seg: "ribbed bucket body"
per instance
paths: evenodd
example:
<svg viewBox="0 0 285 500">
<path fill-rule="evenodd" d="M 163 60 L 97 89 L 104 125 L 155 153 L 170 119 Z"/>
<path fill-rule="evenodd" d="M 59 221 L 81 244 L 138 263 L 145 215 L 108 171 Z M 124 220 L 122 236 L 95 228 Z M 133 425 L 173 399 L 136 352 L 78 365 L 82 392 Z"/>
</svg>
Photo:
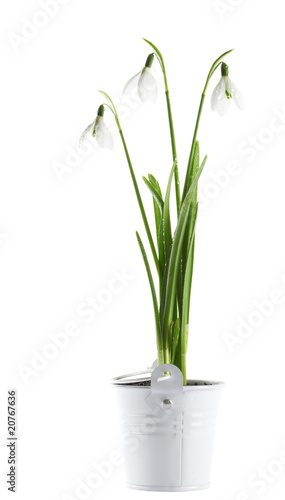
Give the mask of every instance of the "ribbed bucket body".
<svg viewBox="0 0 285 500">
<path fill-rule="evenodd" d="M 161 365 L 152 372 L 151 386 L 140 386 L 114 383 L 123 429 L 123 443 L 127 486 L 136 489 L 162 491 L 183 491 L 207 488 L 210 484 L 210 473 L 215 433 L 216 421 L 220 398 L 221 390 L 225 384 L 216 382 L 192 381 L 190 386 L 182 386 L 182 375 L 179 369 L 172 365 Z M 167 377 L 163 374 L 168 371 Z"/>
</svg>

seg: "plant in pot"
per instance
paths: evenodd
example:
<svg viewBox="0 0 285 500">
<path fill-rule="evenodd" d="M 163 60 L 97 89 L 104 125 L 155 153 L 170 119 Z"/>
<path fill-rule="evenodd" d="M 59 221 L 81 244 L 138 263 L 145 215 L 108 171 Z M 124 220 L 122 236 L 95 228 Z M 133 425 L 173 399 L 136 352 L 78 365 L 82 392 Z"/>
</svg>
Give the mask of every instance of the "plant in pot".
<svg viewBox="0 0 285 500">
<path fill-rule="evenodd" d="M 116 391 L 124 432 L 124 448 L 127 485 L 134 489 L 165 491 L 185 491 L 205 488 L 209 486 L 210 471 L 216 420 L 221 390 L 224 384 L 220 382 L 187 379 L 186 368 L 186 356 L 188 343 L 190 302 L 192 283 L 195 242 L 195 231 L 198 207 L 197 195 L 199 179 L 206 163 L 207 155 L 201 161 L 197 135 L 207 89 L 211 79 L 217 69 L 221 68 L 221 77 L 213 92 L 211 102 L 212 109 L 223 115 L 233 100 L 239 108 L 243 110 L 243 98 L 229 77 L 229 69 L 222 59 L 232 51 L 227 51 L 214 61 L 207 76 L 198 111 L 183 189 L 181 193 L 174 129 L 167 78 L 163 56 L 152 42 L 145 40 L 152 50 L 142 70 L 127 83 L 123 92 L 128 93 L 135 88 L 141 100 L 155 100 L 158 90 L 152 70 L 153 61 L 156 57 L 162 71 L 164 83 L 172 152 L 172 167 L 169 174 L 166 192 L 163 196 L 159 183 L 151 173 L 143 179 L 152 196 L 156 233 L 154 238 L 152 234 L 116 108 L 110 97 L 104 92 L 100 91 L 105 98 L 98 110 L 96 118 L 84 131 L 80 140 L 81 145 L 88 135 L 92 135 L 101 147 L 113 149 L 112 135 L 104 123 L 104 113 L 106 108 L 111 111 L 118 128 L 144 225 L 157 276 L 157 287 L 155 282 L 145 247 L 139 234 L 136 234 L 149 282 L 154 312 L 157 348 L 157 360 L 150 370 L 117 377 L 112 382 Z M 171 187 L 174 182 L 177 217 L 175 230 L 171 220 L 170 199 Z"/>
</svg>

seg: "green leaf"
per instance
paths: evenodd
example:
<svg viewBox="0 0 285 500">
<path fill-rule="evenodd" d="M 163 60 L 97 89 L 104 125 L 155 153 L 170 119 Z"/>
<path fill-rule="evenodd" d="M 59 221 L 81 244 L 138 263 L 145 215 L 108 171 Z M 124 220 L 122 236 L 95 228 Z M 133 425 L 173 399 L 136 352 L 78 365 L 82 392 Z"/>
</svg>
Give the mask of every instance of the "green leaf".
<svg viewBox="0 0 285 500">
<path fill-rule="evenodd" d="M 187 224 L 182 248 L 181 261 L 181 267 L 179 275 L 178 288 L 178 297 L 179 311 L 180 317 L 182 314 L 183 286 L 186 264 L 189 248 L 189 236 L 191 233 L 191 229 L 193 226 L 193 216 L 195 215 L 197 202 L 197 197 L 198 185 L 197 185 L 195 193 L 191 202 L 188 220 Z M 199 168 L 199 143 L 197 140 L 195 143 L 193 157 L 190 165 L 189 180 L 189 187 L 191 186 L 197 172 Z"/>
<path fill-rule="evenodd" d="M 160 307 L 160 315 L 162 319 L 162 314 L 164 310 L 165 301 L 166 293 L 167 280 L 169 264 L 169 257 L 171 256 L 168 256 L 168 259 L 165 255 L 165 261 L 164 272 L 162 275 L 162 286 L 161 290 Z"/>
<path fill-rule="evenodd" d="M 161 197 L 162 199 L 162 194 L 160 186 L 158 182 L 155 177 L 151 174 L 148 174 L 148 177 L 149 181 L 153 186 L 159 194 Z"/>
<path fill-rule="evenodd" d="M 156 230 L 158 247 L 159 247 L 159 244 L 158 239 L 160 231 L 161 223 L 162 216 L 160 207 L 155 198 L 153 198 L 153 202 L 155 219 Z"/>
<path fill-rule="evenodd" d="M 192 283 L 193 263 L 193 255 L 191 251 L 193 247 L 194 240 L 195 234 L 195 228 L 197 217 L 197 210 L 196 210 L 194 222 L 194 225 L 191 232 L 190 239 L 190 244 L 188 256 L 186 264 L 186 268 L 183 289 L 183 303 L 181 323 L 182 352 L 182 353 L 186 354 L 187 347 L 187 343 L 185 342 L 185 338 L 186 333 L 185 328 L 188 323 L 189 319 L 190 298 L 191 290 L 191 286 L 188 286 Z"/>
<path fill-rule="evenodd" d="M 199 159 L 200 155 L 199 146 L 199 141 L 197 140 L 195 144 L 193 160 L 191 167 L 190 174 L 190 187 L 191 185 L 193 180 L 199 168 Z"/>
<path fill-rule="evenodd" d="M 195 194 L 191 203 L 187 227 L 185 232 L 185 236 L 183 244 L 182 255 L 182 275 L 181 277 L 183 283 L 184 277 L 186 264 L 189 248 L 189 240 L 197 207 L 197 195 L 198 187 L 197 185 Z M 199 168 L 199 143 L 197 140 L 195 143 L 193 158 L 190 166 L 189 181 L 189 186 L 191 186 L 197 172 Z M 180 297 L 180 304 L 182 301 L 182 297 Z"/>
<path fill-rule="evenodd" d="M 158 350 L 163 350 L 163 341 L 161 332 L 160 317 L 156 293 L 153 279 L 146 252 L 141 239 L 138 232 L 136 232 L 137 239 L 139 244 L 142 255 L 146 269 L 151 291 L 153 303 L 155 318 L 156 327 L 157 341 Z"/>
<path fill-rule="evenodd" d="M 179 272 L 179 276 L 177 290 L 178 301 L 179 311 L 180 316 L 182 316 L 183 289 L 184 278 L 188 253 L 189 252 L 190 240 L 191 233 L 194 221 L 194 217 L 197 209 L 197 198 L 198 184 L 196 190 L 190 205 L 188 220 L 186 227 L 185 234 L 182 247 L 181 260 L 181 264 Z M 197 173 L 199 169 L 199 156 L 200 158 L 199 149 L 199 141 L 195 142 L 193 158 L 190 166 L 189 181 L 189 186 L 191 186 L 194 178 Z M 194 243 L 193 245 L 192 253 L 194 254 Z M 192 283 L 189 283 L 190 288 Z"/>
<path fill-rule="evenodd" d="M 160 284 L 162 285 L 164 271 L 165 265 L 165 257 L 161 226 L 162 228 L 162 216 L 161 209 L 158 204 L 155 198 L 153 198 L 154 211 L 156 228 L 157 242 L 159 260 L 160 274 Z"/>
<path fill-rule="evenodd" d="M 145 183 L 151 192 L 153 196 L 153 200 L 155 219 L 156 228 L 157 244 L 159 260 L 160 278 L 160 293 L 162 288 L 163 275 L 165 266 L 165 252 L 163 238 L 163 230 L 162 228 L 163 224 L 162 219 L 162 215 L 164 204 L 162 197 L 161 190 L 158 181 L 150 174 L 148 174 L 149 180 L 143 177 Z"/>
<path fill-rule="evenodd" d="M 176 351 L 179 339 L 180 331 L 180 322 L 178 317 L 171 328 L 172 339 L 171 358 L 171 363 L 174 364 Z"/>
<path fill-rule="evenodd" d="M 185 232 L 190 205 L 196 190 L 197 184 L 206 162 L 207 157 L 206 155 L 191 185 L 181 206 L 181 210 L 179 216 L 171 250 L 167 275 L 167 279 L 165 295 L 165 302 L 162 313 L 162 334 L 164 342 L 168 342 L 168 329 L 171 323 L 173 315 L 174 307 L 176 300 L 176 286 L 179 268 L 181 264 L 181 254 L 183 239 Z M 167 350 L 167 345 L 164 346 Z"/>
<path fill-rule="evenodd" d="M 145 183 L 151 192 L 153 196 L 157 202 L 161 209 L 162 212 L 164 204 L 164 203 L 162 198 L 158 191 L 154 188 L 153 184 L 145 177 L 144 176 L 142 177 Z"/>
<path fill-rule="evenodd" d="M 193 249 L 195 234 L 195 229 L 197 217 L 197 209 L 196 211 L 194 220 L 194 224 L 191 231 L 189 251 L 187 260 L 184 280 L 183 293 L 181 327 L 181 356 L 183 360 L 183 370 L 184 384 L 188 383 L 187 382 L 186 371 L 186 362 L 185 362 L 188 344 L 189 317 L 190 303 L 191 289 L 193 269 L 193 261 L 194 257 L 193 253 Z"/>
<path fill-rule="evenodd" d="M 171 187 L 174 171 L 176 167 L 177 163 L 176 160 L 173 165 L 170 173 L 166 192 L 164 205 L 162 215 L 162 222 L 163 238 L 165 249 L 165 255 L 168 256 L 172 241 L 171 223 L 170 216 L 170 199 Z"/>
<path fill-rule="evenodd" d="M 187 236 L 185 240 L 185 245 L 183 245 L 183 253 L 182 258 L 185 264 L 187 259 L 188 251 L 189 253 L 191 235 L 193 226 L 195 222 L 195 218 L 197 213 L 197 199 L 198 185 L 197 185 L 195 194 L 191 203 L 190 209 L 189 220 L 188 226 L 186 232 Z M 190 171 L 190 187 L 196 174 L 199 169 L 199 143 L 200 142 L 196 141 L 194 151 L 193 159 Z"/>
</svg>

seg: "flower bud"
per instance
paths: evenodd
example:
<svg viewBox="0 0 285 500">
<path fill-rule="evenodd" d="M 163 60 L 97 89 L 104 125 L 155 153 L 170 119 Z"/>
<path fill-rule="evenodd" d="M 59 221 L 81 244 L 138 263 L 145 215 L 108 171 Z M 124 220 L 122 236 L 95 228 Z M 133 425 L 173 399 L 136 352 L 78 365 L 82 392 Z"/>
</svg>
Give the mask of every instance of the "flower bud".
<svg viewBox="0 0 285 500">
<path fill-rule="evenodd" d="M 221 68 L 221 73 L 223 77 L 228 76 L 229 74 L 229 68 L 227 64 L 226 63 L 222 63 Z"/>
<path fill-rule="evenodd" d="M 104 115 L 105 110 L 104 105 L 100 105 L 97 112 L 97 116 L 103 117 Z"/>
<path fill-rule="evenodd" d="M 152 53 L 150 54 L 149 54 L 146 60 L 145 67 L 147 68 L 151 68 L 152 65 L 154 60 L 154 54 Z"/>
</svg>

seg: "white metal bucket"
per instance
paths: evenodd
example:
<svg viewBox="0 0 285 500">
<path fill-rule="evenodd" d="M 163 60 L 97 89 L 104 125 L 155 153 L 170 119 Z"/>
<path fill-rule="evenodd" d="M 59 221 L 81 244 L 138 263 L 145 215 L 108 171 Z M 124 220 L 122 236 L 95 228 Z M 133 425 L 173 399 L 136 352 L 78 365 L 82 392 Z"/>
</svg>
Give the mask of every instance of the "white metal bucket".
<svg viewBox="0 0 285 500">
<path fill-rule="evenodd" d="M 194 385 L 188 386 L 183 386 L 183 379 L 181 371 L 175 366 L 170 364 L 163 364 L 154 369 L 151 376 L 151 386 L 129 385 L 139 379 L 130 380 L 130 376 L 118 377 L 112 381 L 116 393 L 123 426 L 123 440 L 127 486 L 134 489 L 160 491 L 183 491 L 203 489 L 210 486 L 210 473 L 217 415 L 221 391 L 225 384 L 219 382 L 191 381 Z M 149 377 L 142 380 L 149 380 Z"/>
</svg>

